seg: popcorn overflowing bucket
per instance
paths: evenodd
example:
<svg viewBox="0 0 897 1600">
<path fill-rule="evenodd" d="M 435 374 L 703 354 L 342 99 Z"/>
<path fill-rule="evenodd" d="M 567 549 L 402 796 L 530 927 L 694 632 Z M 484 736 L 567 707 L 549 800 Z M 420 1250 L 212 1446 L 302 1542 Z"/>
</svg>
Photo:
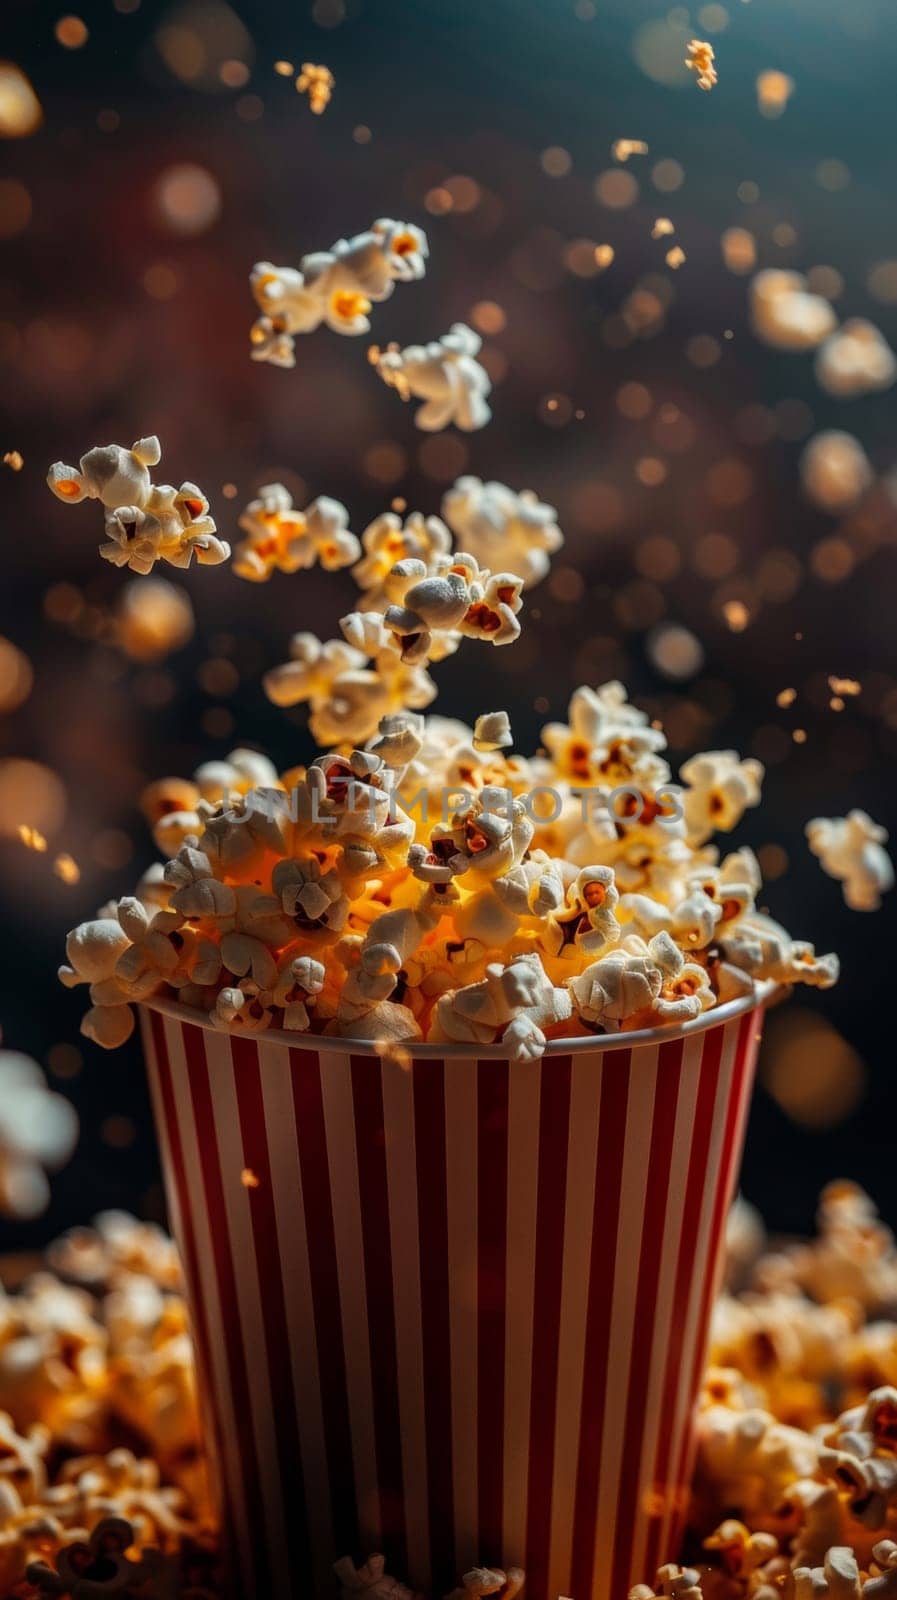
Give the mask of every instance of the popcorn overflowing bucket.
<svg viewBox="0 0 897 1600">
<path fill-rule="evenodd" d="M 142 1008 L 142 1023 L 172 1222 L 184 1260 L 210 1444 L 237 1592 L 247 1600 L 327 1595 L 335 1558 L 384 1551 L 388 1569 L 427 1593 L 442 1595 L 473 1564 L 525 1567 L 527 1600 L 618 1600 L 675 1548 L 684 1518 L 693 1449 L 693 1411 L 724 1248 L 724 1223 L 736 1178 L 763 1015 L 772 984 L 678 1029 L 555 1041 L 541 1060 L 510 1064 L 497 1048 L 417 1046 L 409 1066 L 347 1041 L 281 1033 L 225 1033 L 196 1023 L 196 1013 L 163 1001 Z"/>
</svg>

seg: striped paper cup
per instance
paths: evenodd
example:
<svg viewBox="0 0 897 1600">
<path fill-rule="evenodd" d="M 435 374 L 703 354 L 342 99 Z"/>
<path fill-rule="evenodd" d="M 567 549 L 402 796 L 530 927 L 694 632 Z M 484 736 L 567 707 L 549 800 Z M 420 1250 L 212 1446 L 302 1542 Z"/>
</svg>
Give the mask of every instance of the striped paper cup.
<svg viewBox="0 0 897 1600">
<path fill-rule="evenodd" d="M 172 1222 L 183 1255 L 207 1429 L 237 1593 L 251 1599 L 304 1600 L 330 1592 L 334 1558 L 384 1551 L 388 1569 L 438 1596 L 475 1563 L 526 1568 L 528 1600 L 616 1600 L 677 1548 L 692 1463 L 694 1407 L 738 1164 L 766 993 L 722 1006 L 682 1029 L 555 1042 L 540 1061 L 509 1064 L 498 1048 L 418 1046 L 410 1069 L 342 1040 L 216 1032 L 174 1003 L 144 1007 L 142 1022 Z"/>
</svg>

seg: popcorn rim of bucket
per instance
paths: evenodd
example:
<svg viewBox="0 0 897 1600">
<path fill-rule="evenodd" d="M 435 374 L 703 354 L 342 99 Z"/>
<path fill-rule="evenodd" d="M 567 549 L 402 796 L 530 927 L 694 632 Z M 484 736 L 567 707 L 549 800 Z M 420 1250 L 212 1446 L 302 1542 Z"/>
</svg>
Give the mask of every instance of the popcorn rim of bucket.
<svg viewBox="0 0 897 1600">
<path fill-rule="evenodd" d="M 785 994 L 784 987 L 773 980 L 758 981 L 752 991 L 709 1009 L 690 1021 L 661 1027 L 610 1034 L 552 1039 L 547 1042 L 543 1053 L 546 1058 L 633 1048 L 698 1034 L 748 1012 L 768 1006 L 777 994 Z M 230 1025 L 225 1031 L 213 1026 L 202 1012 L 163 997 L 151 997 L 139 1003 L 138 1009 L 157 1012 L 183 1023 L 189 1023 L 209 1033 L 247 1038 L 259 1043 L 266 1041 L 295 1049 L 315 1051 L 319 1054 L 367 1056 L 377 1059 L 384 1054 L 369 1040 L 354 1040 L 348 1036 L 320 1035 L 274 1029 L 256 1030 Z M 409 1039 L 400 1042 L 414 1059 L 510 1059 L 501 1043 L 484 1045 L 458 1042 L 431 1043 Z"/>
</svg>

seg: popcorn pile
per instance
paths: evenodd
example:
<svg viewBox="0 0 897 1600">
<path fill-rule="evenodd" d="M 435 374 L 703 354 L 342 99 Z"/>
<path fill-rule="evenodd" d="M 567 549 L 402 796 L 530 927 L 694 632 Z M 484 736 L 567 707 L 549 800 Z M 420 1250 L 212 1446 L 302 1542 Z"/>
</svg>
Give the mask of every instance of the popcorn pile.
<svg viewBox="0 0 897 1600">
<path fill-rule="evenodd" d="M 87 498 L 100 500 L 105 512 L 105 542 L 99 546 L 99 554 L 112 564 L 145 576 L 161 559 L 175 567 L 188 568 L 195 557 L 199 564 L 218 565 L 230 558 L 230 546 L 218 538 L 215 523 L 209 513 L 209 502 L 195 484 L 186 481 L 179 488 L 151 483 L 149 468 L 158 464 L 162 451 L 157 436 L 137 440 L 130 450 L 114 445 L 93 448 L 82 457 L 78 469 L 59 462 L 50 467 L 47 481 L 55 496 L 73 505 Z"/>
<path fill-rule="evenodd" d="M 323 323 L 336 332 L 352 336 L 368 333 L 370 326 L 368 315 L 374 302 L 383 302 L 393 294 L 396 282 L 411 282 L 425 276 L 428 246 L 425 234 L 414 225 L 387 218 L 376 220 L 368 231 L 350 238 L 338 240 L 329 251 L 317 251 L 302 258 L 299 269 L 277 267 L 266 261 L 255 264 L 249 281 L 260 315 L 250 332 L 252 359 L 290 369 L 295 366 L 295 335 L 312 332 Z"/>
<path fill-rule="evenodd" d="M 372 738 L 356 739 L 378 698 L 418 683 L 423 661 L 454 646 L 457 631 L 497 641 L 514 630 L 521 579 L 483 576 L 471 556 L 438 552 L 381 570 L 377 534 L 366 550 L 368 597 L 393 599 L 385 611 L 358 611 L 345 621 L 348 646 L 300 635 L 294 661 L 274 674 L 274 699 L 312 701 L 315 734 L 337 730 L 338 748 L 280 776 L 265 758 L 247 750 L 199 768 L 192 782 L 164 779 L 147 790 L 143 807 L 167 862 L 150 870 L 135 892 L 70 933 L 60 978 L 66 986 L 88 985 L 91 1003 L 81 1031 L 110 1048 L 133 1031 L 132 1002 L 174 996 L 215 1027 L 260 1031 L 272 1027 L 372 1041 L 382 1050 L 410 1040 L 502 1045 L 514 1060 L 540 1055 L 549 1039 L 678 1024 L 751 989 L 756 980 L 829 986 L 837 979 L 838 960 L 795 940 L 756 905 L 761 873 L 749 849 L 721 855 L 711 837 L 731 831 L 760 798 L 761 765 L 729 751 L 708 752 L 686 762 L 674 787 L 661 730 L 629 702 L 619 682 L 575 691 L 567 721 L 543 729 L 543 750 L 529 760 L 508 753 L 511 735 L 505 712 L 486 713 L 474 728 L 405 709 L 387 710 Z M 423 545 L 443 538 L 420 519 L 411 533 Z M 404 530 L 387 523 L 386 537 L 405 537 Z M 375 673 L 356 664 L 373 655 Z"/>
<path fill-rule="evenodd" d="M 866 1195 L 851 1182 L 830 1184 L 821 1197 L 817 1240 L 764 1250 L 763 1224 L 741 1201 L 729 1217 L 729 1283 L 715 1306 L 710 1355 L 700 1402 L 699 1448 L 684 1551 L 670 1551 L 651 1582 L 635 1585 L 629 1600 L 826 1600 L 887 1600 L 897 1585 L 897 1246 Z M 174 1247 L 159 1229 L 110 1212 L 51 1246 L 47 1266 L 12 1293 L 0 1292 L 0 1592 L 21 1597 L 79 1593 L 73 1578 L 94 1585 L 83 1593 L 141 1595 L 146 1600 L 216 1600 L 222 1580 L 199 1440 L 192 1360 Z M 347 1557 L 335 1565 L 340 1600 L 423 1600 L 386 1572 L 383 1556 L 373 1555 L 359 1567 Z M 524 1572 L 475 1568 L 447 1600 L 526 1594 Z"/>
</svg>

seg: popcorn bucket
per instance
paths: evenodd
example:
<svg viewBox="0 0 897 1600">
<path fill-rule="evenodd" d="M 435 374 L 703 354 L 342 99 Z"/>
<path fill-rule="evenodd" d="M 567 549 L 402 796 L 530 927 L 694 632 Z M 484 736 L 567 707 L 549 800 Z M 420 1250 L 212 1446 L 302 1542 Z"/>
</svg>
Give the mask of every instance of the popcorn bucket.
<svg viewBox="0 0 897 1600">
<path fill-rule="evenodd" d="M 225 1527 L 232 1542 L 233 1589 L 247 1600 L 304 1600 L 331 1592 L 333 1560 L 383 1550 L 389 1570 L 429 1594 L 442 1595 L 474 1564 L 525 1567 L 527 1600 L 617 1600 L 675 1550 L 683 1523 L 694 1441 L 693 1411 L 723 1255 L 725 1221 L 737 1172 L 767 989 L 726 1005 L 679 1029 L 553 1042 L 542 1060 L 510 1064 L 498 1048 L 417 1046 L 410 1068 L 343 1040 L 216 1031 L 173 1002 L 143 1007 L 142 1022 L 172 1222 L 183 1255 L 210 1447 Z"/>
</svg>

